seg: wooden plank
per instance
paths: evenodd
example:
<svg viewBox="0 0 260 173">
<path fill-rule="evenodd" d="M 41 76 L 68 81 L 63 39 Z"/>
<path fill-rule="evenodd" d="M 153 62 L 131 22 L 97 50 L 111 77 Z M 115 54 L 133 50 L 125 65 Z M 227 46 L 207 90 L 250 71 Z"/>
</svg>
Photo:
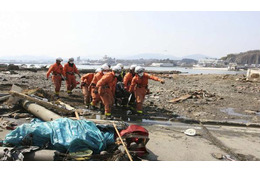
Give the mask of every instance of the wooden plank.
<svg viewBox="0 0 260 173">
<path fill-rule="evenodd" d="M 187 95 L 184 95 L 180 97 L 170 100 L 172 101 L 167 101 L 170 103 L 174 103 L 183 101 L 188 99 L 192 97 L 193 96 L 189 94 L 185 94 Z"/>
<path fill-rule="evenodd" d="M 75 111 L 65 109 L 57 106 L 51 103 L 36 99 L 27 95 L 14 91 L 9 91 L 9 92 L 12 96 L 17 97 L 34 102 L 42 106 L 47 108 L 48 109 L 52 109 L 58 112 L 65 114 L 71 114 Z"/>
</svg>

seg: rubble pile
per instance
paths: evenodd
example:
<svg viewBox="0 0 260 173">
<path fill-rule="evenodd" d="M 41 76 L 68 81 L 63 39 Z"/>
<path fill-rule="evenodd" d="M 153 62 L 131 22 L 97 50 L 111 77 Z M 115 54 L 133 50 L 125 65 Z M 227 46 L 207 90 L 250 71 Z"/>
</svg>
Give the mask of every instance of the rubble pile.
<svg viewBox="0 0 260 173">
<path fill-rule="evenodd" d="M 148 153 L 145 147 L 149 139 L 149 132 L 144 128 L 137 125 L 130 125 L 122 121 L 116 121 L 89 119 L 87 116 L 82 116 L 85 111 L 79 111 L 71 106 L 60 101 L 52 101 L 42 96 L 48 96 L 43 90 L 39 89 L 22 91 L 18 86 L 13 86 L 10 92 L 11 97 L 1 105 L 0 110 L 2 112 L 0 122 L 0 131 L 12 130 L 6 135 L 4 140 L 0 140 L 0 160 L 8 160 L 12 161 L 17 160 L 73 160 L 77 161 L 92 160 L 116 160 L 114 161 L 125 160 L 129 161 L 140 160 Z M 11 108 L 6 104 L 11 102 L 15 105 Z M 45 151 L 50 155 L 41 154 L 41 151 Z"/>
</svg>

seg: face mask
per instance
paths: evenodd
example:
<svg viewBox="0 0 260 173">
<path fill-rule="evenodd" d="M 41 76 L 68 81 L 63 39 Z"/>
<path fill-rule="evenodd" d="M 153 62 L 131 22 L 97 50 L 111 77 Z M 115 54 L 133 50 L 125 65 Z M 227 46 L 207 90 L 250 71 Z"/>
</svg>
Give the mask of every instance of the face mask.
<svg viewBox="0 0 260 173">
<path fill-rule="evenodd" d="M 144 73 L 142 72 L 143 73 L 138 73 L 138 76 L 142 77 Z"/>
<path fill-rule="evenodd" d="M 103 74 L 107 74 L 108 72 L 103 71 Z"/>
</svg>

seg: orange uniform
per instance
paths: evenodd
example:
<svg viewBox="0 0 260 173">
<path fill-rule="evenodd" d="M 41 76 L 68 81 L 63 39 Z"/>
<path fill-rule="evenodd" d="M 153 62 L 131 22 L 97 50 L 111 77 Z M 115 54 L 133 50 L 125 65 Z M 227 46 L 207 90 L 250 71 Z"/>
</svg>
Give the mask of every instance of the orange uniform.
<svg viewBox="0 0 260 173">
<path fill-rule="evenodd" d="M 76 81 L 75 73 L 78 74 L 79 74 L 79 72 L 75 65 L 76 64 L 72 64 L 72 65 L 68 63 L 67 62 L 64 66 L 64 70 L 63 68 L 64 74 L 65 74 L 67 79 L 66 81 L 67 91 L 70 92 L 75 88 L 77 84 Z"/>
<path fill-rule="evenodd" d="M 88 73 L 84 75 L 81 78 L 81 83 L 85 84 L 83 85 L 82 86 L 82 90 L 84 97 L 84 104 L 87 104 L 87 106 L 90 102 L 90 98 L 91 94 L 90 91 L 90 87 L 89 87 L 91 83 L 91 81 L 92 81 L 95 74 L 93 73 Z"/>
<path fill-rule="evenodd" d="M 161 82 L 162 80 L 155 76 L 144 73 L 142 77 L 135 75 L 135 76 L 132 80 L 129 90 L 130 92 L 134 92 L 136 99 L 136 109 L 138 113 L 142 113 L 142 108 L 143 102 L 145 98 L 145 96 L 148 90 L 148 79 L 153 79 L 151 80 L 159 81 Z"/>
<path fill-rule="evenodd" d="M 131 84 L 131 82 L 134 76 L 134 74 L 130 72 L 129 72 L 124 76 L 123 80 L 124 88 L 128 91 Z"/>
<path fill-rule="evenodd" d="M 106 74 L 98 81 L 98 82 L 96 86 L 98 88 L 98 92 L 100 95 L 102 101 L 105 107 L 105 115 L 111 115 L 111 109 L 114 102 L 115 89 L 116 87 L 117 79 L 114 72 L 110 72 Z"/>
<path fill-rule="evenodd" d="M 59 92 L 61 87 L 62 75 L 65 77 L 64 71 L 63 70 L 63 66 L 60 64 L 54 63 L 56 64 L 51 65 L 46 75 L 47 77 L 48 78 L 51 72 L 52 74 L 52 80 L 55 86 L 55 94 L 59 95 Z"/>
<path fill-rule="evenodd" d="M 95 88 L 96 90 L 96 86 L 97 82 L 102 78 L 103 74 L 104 76 L 103 72 L 99 72 L 95 74 L 92 81 L 91 82 L 90 86 L 91 88 L 92 105 L 93 106 L 94 106 L 100 101 L 101 101 L 100 95 L 99 94 L 94 92 Z"/>
</svg>

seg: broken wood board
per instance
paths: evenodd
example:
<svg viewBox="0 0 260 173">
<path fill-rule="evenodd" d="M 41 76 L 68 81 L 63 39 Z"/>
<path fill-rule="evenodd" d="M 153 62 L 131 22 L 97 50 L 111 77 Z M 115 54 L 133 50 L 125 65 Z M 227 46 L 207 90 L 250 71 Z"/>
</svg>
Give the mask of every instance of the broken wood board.
<svg viewBox="0 0 260 173">
<path fill-rule="evenodd" d="M 25 95 L 25 94 L 14 91 L 10 91 L 9 93 L 13 96 L 19 98 L 20 98 L 31 101 L 32 102 L 34 102 L 49 109 L 52 109 L 58 112 L 65 114 L 71 114 L 75 111 L 65 109 L 55 105 L 51 103 L 36 99 L 27 95 Z"/>
<path fill-rule="evenodd" d="M 187 95 L 184 95 L 180 97 L 170 100 L 172 101 L 167 101 L 170 103 L 174 103 L 181 102 L 188 99 L 192 97 L 193 96 L 189 94 L 185 94 Z"/>
<path fill-rule="evenodd" d="M 71 106 L 70 105 L 58 100 L 57 103 L 63 106 L 68 110 L 74 111 L 77 121 L 78 120 L 80 119 L 78 111 L 73 107 Z"/>
<path fill-rule="evenodd" d="M 12 96 L 8 95 L 4 95 L 6 96 L 1 96 L 0 98 L 0 102 L 4 101 L 10 98 Z"/>
</svg>

